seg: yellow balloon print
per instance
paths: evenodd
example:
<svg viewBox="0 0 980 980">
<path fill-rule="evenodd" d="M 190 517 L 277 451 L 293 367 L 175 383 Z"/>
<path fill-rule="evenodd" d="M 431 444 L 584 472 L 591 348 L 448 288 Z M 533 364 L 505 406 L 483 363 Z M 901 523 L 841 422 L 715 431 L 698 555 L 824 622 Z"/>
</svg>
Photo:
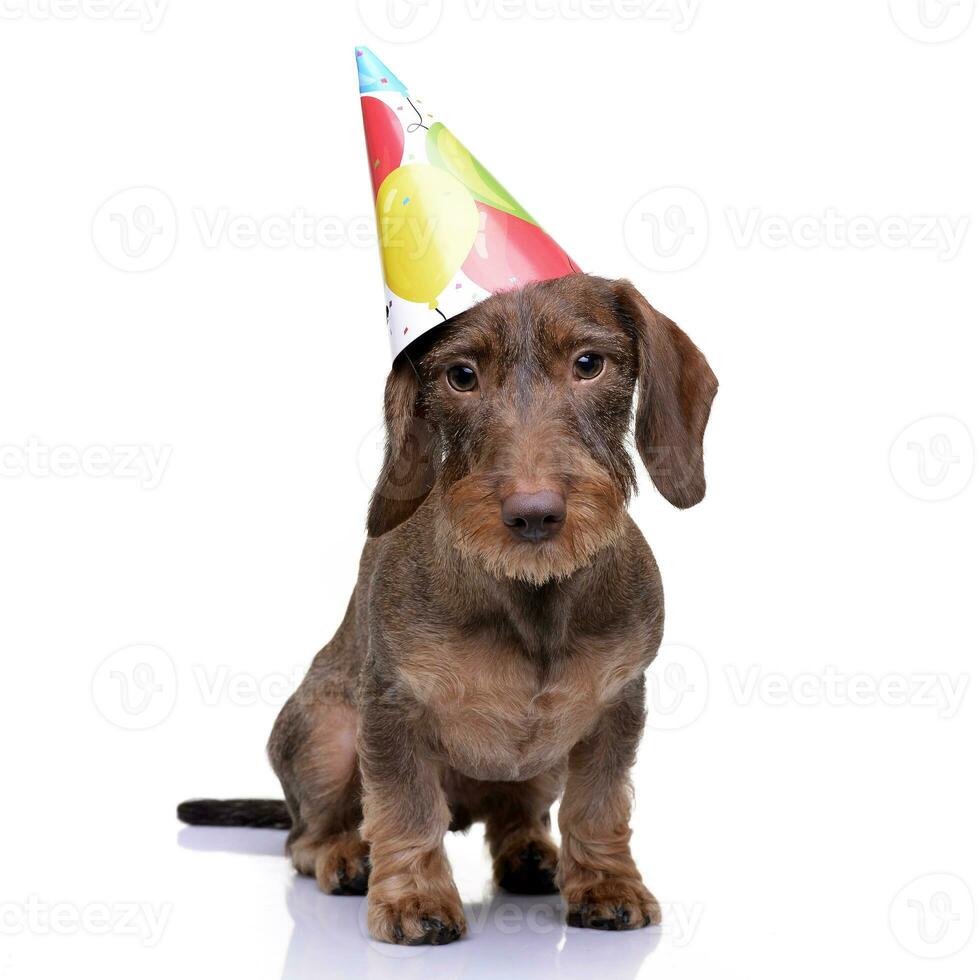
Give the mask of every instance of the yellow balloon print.
<svg viewBox="0 0 980 980">
<path fill-rule="evenodd" d="M 460 181 L 449 173 L 428 164 L 409 164 L 392 171 L 381 184 L 377 198 L 377 216 L 385 278 L 388 286 L 399 297 L 435 308 L 440 294 L 461 267 L 475 240 L 479 222 L 479 213 L 469 193 Z"/>
</svg>

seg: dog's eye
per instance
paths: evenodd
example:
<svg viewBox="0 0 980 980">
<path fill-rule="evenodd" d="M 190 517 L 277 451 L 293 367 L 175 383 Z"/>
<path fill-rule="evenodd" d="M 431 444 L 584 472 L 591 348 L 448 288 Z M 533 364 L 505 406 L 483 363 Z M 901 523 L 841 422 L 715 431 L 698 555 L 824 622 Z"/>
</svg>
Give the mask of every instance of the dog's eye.
<svg viewBox="0 0 980 980">
<path fill-rule="evenodd" d="M 585 380 L 590 380 L 596 378 L 602 372 L 604 365 L 604 360 L 600 355 L 593 353 L 585 353 L 578 357 L 574 364 L 574 371 L 578 378 Z"/>
<path fill-rule="evenodd" d="M 447 379 L 451 387 L 456 390 L 462 392 L 468 392 L 474 390 L 477 385 L 477 376 L 475 370 L 467 365 L 459 364 L 449 368 L 447 372 Z"/>
</svg>

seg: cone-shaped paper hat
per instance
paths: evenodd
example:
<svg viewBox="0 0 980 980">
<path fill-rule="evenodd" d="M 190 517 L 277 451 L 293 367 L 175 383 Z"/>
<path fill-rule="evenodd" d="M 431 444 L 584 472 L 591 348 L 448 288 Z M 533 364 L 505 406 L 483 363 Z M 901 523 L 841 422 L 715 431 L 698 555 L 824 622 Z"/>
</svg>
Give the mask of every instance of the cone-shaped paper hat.
<svg viewBox="0 0 980 980">
<path fill-rule="evenodd" d="M 370 171 L 373 185 L 387 301 L 388 328 L 393 359 L 417 337 L 494 293 L 516 288 L 530 282 L 557 278 L 580 270 L 572 260 L 419 99 L 411 97 L 402 82 L 366 47 L 355 49 Z"/>
</svg>

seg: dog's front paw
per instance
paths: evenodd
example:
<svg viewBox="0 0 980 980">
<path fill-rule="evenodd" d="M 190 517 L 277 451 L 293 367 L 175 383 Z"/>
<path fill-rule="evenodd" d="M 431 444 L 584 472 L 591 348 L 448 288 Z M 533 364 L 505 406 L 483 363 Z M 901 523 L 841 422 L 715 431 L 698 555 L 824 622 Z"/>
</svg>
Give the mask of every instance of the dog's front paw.
<svg viewBox="0 0 980 980">
<path fill-rule="evenodd" d="M 409 893 L 394 899 L 382 899 L 375 896 L 373 889 L 368 892 L 368 924 L 371 935 L 378 940 L 403 945 L 443 945 L 459 939 L 466 933 L 466 921 L 461 903 L 456 893 L 440 895 L 432 894 Z"/>
<path fill-rule="evenodd" d="M 591 928 L 603 930 L 628 930 L 659 924 L 661 920 L 661 909 L 656 899 L 640 882 L 627 880 L 607 879 L 566 896 L 568 925 L 581 928 Z"/>
<path fill-rule="evenodd" d="M 553 843 L 546 839 L 525 839 L 496 857 L 494 864 L 494 878 L 501 888 L 511 893 L 533 895 L 553 894 L 558 891 L 555 880 L 557 869 L 558 853 Z"/>
</svg>

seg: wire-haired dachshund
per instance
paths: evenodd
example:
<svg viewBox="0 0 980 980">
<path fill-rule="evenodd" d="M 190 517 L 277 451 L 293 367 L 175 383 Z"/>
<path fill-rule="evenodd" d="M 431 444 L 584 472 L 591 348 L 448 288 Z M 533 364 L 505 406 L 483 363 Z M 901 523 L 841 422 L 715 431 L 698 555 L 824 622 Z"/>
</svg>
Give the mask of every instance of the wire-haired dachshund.
<svg viewBox="0 0 980 980">
<path fill-rule="evenodd" d="M 370 507 L 358 580 L 342 623 L 279 716 L 267 747 L 286 801 L 191 801 L 178 810 L 187 822 L 289 826 L 287 850 L 295 867 L 331 894 L 367 894 L 369 931 L 380 940 L 408 944 L 450 942 L 466 933 L 466 920 L 444 848 L 444 832 L 484 820 L 497 885 L 514 893 L 561 891 L 571 926 L 630 930 L 660 921 L 659 904 L 642 882 L 630 851 L 630 771 L 644 724 L 644 673 L 661 644 L 664 617 L 661 578 L 651 551 L 625 507 L 637 481 L 625 443 L 636 389 L 635 441 L 639 455 L 660 493 L 679 508 L 697 504 L 706 492 L 701 443 L 718 382 L 703 355 L 676 325 L 652 307 L 629 282 L 572 275 L 492 296 L 423 337 L 395 361 L 385 389 L 386 454 Z M 549 808 L 559 796 L 560 849 L 550 836 Z"/>
</svg>

